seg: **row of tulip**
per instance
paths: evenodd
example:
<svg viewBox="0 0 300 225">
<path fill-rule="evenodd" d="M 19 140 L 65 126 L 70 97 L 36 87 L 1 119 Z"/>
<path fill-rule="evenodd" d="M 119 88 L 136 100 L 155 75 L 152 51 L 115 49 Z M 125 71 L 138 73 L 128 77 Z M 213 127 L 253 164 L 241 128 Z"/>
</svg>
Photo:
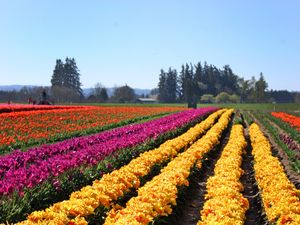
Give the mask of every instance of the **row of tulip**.
<svg viewBox="0 0 300 225">
<path fill-rule="evenodd" d="M 191 143 L 196 140 L 199 135 L 201 135 L 214 124 L 216 119 L 222 114 L 224 113 L 224 110 L 219 110 L 211 115 L 204 121 L 190 129 L 185 133 L 171 140 L 168 140 L 157 148 L 142 154 L 137 158 L 133 160 L 127 165 L 109 174 L 105 174 L 101 179 L 93 182 L 93 185 L 84 187 L 79 191 L 72 193 L 69 200 L 63 201 L 55 204 L 46 210 L 33 212 L 28 216 L 28 220 L 18 223 L 26 225 L 39 223 L 40 224 L 65 224 L 69 223 L 78 224 L 86 220 L 82 217 L 93 214 L 96 208 L 103 206 L 109 208 L 113 205 L 114 201 L 128 192 L 133 188 L 136 189 L 140 186 L 140 179 L 150 173 L 151 169 L 154 165 L 162 163 L 177 155 L 180 150 L 187 147 Z"/>
<path fill-rule="evenodd" d="M 277 118 L 279 118 L 285 122 L 289 123 L 292 127 L 295 127 L 299 132 L 300 130 L 300 118 L 296 116 L 286 113 L 280 112 L 272 112 L 271 115 Z"/>
<path fill-rule="evenodd" d="M 261 112 L 256 112 L 258 111 L 250 113 L 268 130 L 268 131 L 272 137 L 272 138 L 284 151 L 288 157 L 289 163 L 291 167 L 295 172 L 299 173 L 300 171 L 300 163 L 297 150 L 293 150 L 291 145 L 290 145 L 283 140 L 281 139 L 280 134 L 281 133 L 280 129 L 282 129 L 286 131 L 295 141 L 299 141 L 300 135 L 299 137 L 299 132 L 297 131 L 288 124 L 284 122 L 279 119 L 272 116 L 267 113 Z M 275 126 L 271 123 L 274 123 L 278 126 Z M 294 134 L 290 132 L 291 131 L 295 132 L 294 133 Z"/>
<path fill-rule="evenodd" d="M 126 204 L 125 208 L 118 210 L 112 209 L 109 213 L 104 224 L 108 225 L 112 224 L 116 225 L 121 224 L 135 224 L 146 225 L 160 216 L 166 216 L 172 213 L 172 207 L 176 205 L 176 201 L 178 193 L 178 187 L 183 186 L 189 186 L 188 178 L 193 167 L 197 164 L 198 168 L 202 167 L 200 161 L 203 157 L 203 156 L 216 146 L 219 142 L 223 131 L 225 130 L 229 123 L 233 110 L 227 110 L 221 117 L 217 123 L 201 138 L 192 145 L 185 151 L 172 160 L 166 167 L 162 169 L 160 174 L 156 176 L 142 187 L 138 189 L 138 196 L 130 199 Z"/>
<path fill-rule="evenodd" d="M 287 145 L 289 149 L 296 151 L 300 153 L 300 144 L 297 143 L 293 138 L 286 134 L 282 133 L 280 135 L 279 133 L 279 138 Z"/>
<path fill-rule="evenodd" d="M 184 110 L 180 107 L 99 107 L 82 107 L 71 109 L 65 108 L 61 109 L 28 111 L 5 113 L 0 114 L 0 154 L 11 152 L 12 149 L 26 147 L 42 143 L 53 142 L 66 139 L 71 137 L 84 135 L 94 133 L 118 126 L 127 124 L 142 117 L 148 117 L 160 114 L 164 114 Z"/>
<path fill-rule="evenodd" d="M 282 166 L 277 157 L 272 156 L 271 147 L 270 143 L 261 131 L 257 124 L 253 123 L 250 127 L 249 131 L 251 140 L 252 149 L 252 153 L 254 157 L 254 165 L 255 177 L 260 190 L 265 211 L 268 219 L 271 223 L 275 223 L 279 225 L 287 224 L 290 225 L 295 225 L 300 224 L 300 209 L 299 192 L 287 177 Z"/>
<path fill-rule="evenodd" d="M 245 220 L 245 214 L 249 207 L 249 202 L 241 193 L 243 190 L 243 186 L 239 180 L 244 171 L 241 168 L 243 151 L 244 152 L 247 145 L 243 132 L 244 130 L 242 125 L 234 125 L 232 128 L 228 143 L 224 148 L 220 158 L 216 163 L 213 176 L 209 178 L 206 185 L 207 189 L 207 193 L 205 197 L 206 200 L 203 208 L 201 211 L 201 220 L 196 225 L 211 225 L 226 224 L 243 225 Z"/>
<path fill-rule="evenodd" d="M 50 145 L 46 145 L 32 149 L 26 152 L 16 151 L 12 154 L 0 158 L 0 187 L 0 194 L 10 194 L 16 190 L 21 191 L 26 187 L 31 188 L 45 181 L 50 177 L 55 177 L 70 169 L 84 165 L 89 166 L 95 165 L 106 157 L 119 149 L 130 148 L 143 143 L 151 139 L 155 139 L 164 133 L 174 130 L 196 119 L 212 112 L 217 108 L 209 107 L 201 109 L 185 111 L 141 124 L 132 125 L 101 133 L 93 136 L 83 137 L 67 140 L 63 142 Z"/>
<path fill-rule="evenodd" d="M 15 112 L 26 111 L 44 110 L 63 109 L 69 109 L 80 108 L 87 107 L 85 106 L 74 106 L 56 105 L 38 105 L 14 104 L 0 104 L 0 114 L 3 113 Z"/>
</svg>

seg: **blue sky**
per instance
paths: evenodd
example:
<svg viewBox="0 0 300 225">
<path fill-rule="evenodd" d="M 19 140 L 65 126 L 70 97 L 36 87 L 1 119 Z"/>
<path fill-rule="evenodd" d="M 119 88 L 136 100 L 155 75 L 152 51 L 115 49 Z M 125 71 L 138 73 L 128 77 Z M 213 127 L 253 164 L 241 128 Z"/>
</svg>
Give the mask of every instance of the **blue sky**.
<svg viewBox="0 0 300 225">
<path fill-rule="evenodd" d="M 219 0 L 196 1 L 156 0 L 148 1 L 144 0 L 134 1 L 109 0 L 105 1 L 40 0 L 0 0 L 0 85 L 19 84 L 50 85 L 50 80 L 57 58 L 74 57 L 80 70 L 83 87 L 92 87 L 95 83 L 100 82 L 107 87 L 126 84 L 136 88 L 154 88 L 158 82 L 158 75 L 161 68 L 166 69 L 170 66 L 180 70 L 181 63 L 189 62 L 194 63 L 206 61 L 220 68 L 228 63 L 235 73 L 248 79 L 252 76 L 258 77 L 262 71 L 271 89 L 300 90 L 300 1 L 282 0 L 247 1 Z"/>
</svg>

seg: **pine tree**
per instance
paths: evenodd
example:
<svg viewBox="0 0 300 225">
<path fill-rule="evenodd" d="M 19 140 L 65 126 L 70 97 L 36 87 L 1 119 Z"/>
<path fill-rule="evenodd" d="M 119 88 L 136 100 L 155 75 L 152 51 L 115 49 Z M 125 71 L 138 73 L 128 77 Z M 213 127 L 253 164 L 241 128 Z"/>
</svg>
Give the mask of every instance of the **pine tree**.
<svg viewBox="0 0 300 225">
<path fill-rule="evenodd" d="M 57 59 L 56 62 L 55 69 L 54 69 L 51 81 L 52 86 L 63 86 L 64 74 L 64 66 L 63 62 L 59 59 Z"/>
<path fill-rule="evenodd" d="M 166 102 L 166 74 L 162 68 L 159 76 L 158 91 L 158 100 L 161 102 Z"/>
<path fill-rule="evenodd" d="M 177 71 L 170 68 L 169 69 L 169 70 L 167 74 L 166 73 L 165 86 L 165 93 L 166 97 L 165 102 L 172 103 L 176 102 L 177 92 Z"/>
<path fill-rule="evenodd" d="M 134 90 L 126 84 L 124 85 L 126 86 L 122 86 L 115 89 L 112 98 L 115 102 L 124 103 L 134 102 L 135 98 L 136 98 Z"/>
<path fill-rule="evenodd" d="M 183 64 L 181 67 L 181 70 L 178 81 L 178 97 L 180 102 L 183 102 L 185 97 L 184 98 L 185 84 L 186 80 L 185 77 L 185 67 Z"/>
<path fill-rule="evenodd" d="M 261 103 L 266 102 L 266 95 L 265 93 L 268 86 L 267 82 L 266 82 L 262 73 L 260 73 L 260 77 L 258 81 L 255 84 L 257 95 L 257 102 Z"/>
<path fill-rule="evenodd" d="M 81 88 L 80 78 L 80 74 L 74 58 L 69 58 L 67 57 L 65 61 L 64 68 L 64 84 L 63 86 L 71 89 L 72 90 L 81 97 L 83 96 L 83 92 Z"/>
<path fill-rule="evenodd" d="M 52 75 L 51 84 L 52 84 L 51 91 L 54 98 L 58 101 L 80 101 L 83 97 L 83 92 L 81 88 L 80 78 L 80 74 L 74 58 L 69 58 L 67 57 L 64 64 L 60 59 L 56 60 L 56 65 Z"/>
<path fill-rule="evenodd" d="M 108 100 L 108 96 L 106 88 L 100 83 L 97 83 L 95 86 L 92 94 L 94 95 L 96 101 L 103 102 L 107 101 Z"/>
<path fill-rule="evenodd" d="M 203 90 L 202 75 L 202 66 L 200 61 L 199 64 L 198 62 L 196 66 L 195 64 L 195 73 L 194 78 L 195 86 L 195 90 L 196 98 L 200 100 L 201 95 L 203 94 Z"/>
</svg>

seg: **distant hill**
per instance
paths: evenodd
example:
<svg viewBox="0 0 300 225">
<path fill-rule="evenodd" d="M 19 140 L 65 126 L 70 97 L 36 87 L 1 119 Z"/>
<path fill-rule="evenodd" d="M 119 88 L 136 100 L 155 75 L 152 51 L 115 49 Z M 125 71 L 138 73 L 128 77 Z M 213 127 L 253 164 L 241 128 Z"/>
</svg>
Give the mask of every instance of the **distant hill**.
<svg viewBox="0 0 300 225">
<path fill-rule="evenodd" d="M 39 86 L 31 85 L 0 85 L 0 92 L 1 90 L 4 91 L 20 91 L 23 86 L 30 88 L 34 87 L 38 87 Z M 150 94 L 151 89 L 144 89 L 134 88 L 134 90 L 137 95 L 141 95 L 143 94 L 145 95 Z M 89 96 L 91 93 L 93 89 L 94 88 L 85 88 L 84 87 L 83 92 L 85 96 Z M 107 88 L 108 95 L 111 96 L 112 96 L 115 88 Z"/>
<path fill-rule="evenodd" d="M 29 88 L 36 87 L 38 86 L 30 85 L 0 85 L 0 90 L 3 91 L 20 91 L 24 86 Z"/>
</svg>

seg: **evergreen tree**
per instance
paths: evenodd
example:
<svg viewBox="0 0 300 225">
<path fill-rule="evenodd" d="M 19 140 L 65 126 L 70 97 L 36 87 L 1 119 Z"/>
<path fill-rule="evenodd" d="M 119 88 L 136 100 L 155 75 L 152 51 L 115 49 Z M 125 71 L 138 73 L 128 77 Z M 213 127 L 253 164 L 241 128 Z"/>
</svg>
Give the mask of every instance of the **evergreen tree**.
<svg viewBox="0 0 300 225">
<path fill-rule="evenodd" d="M 106 102 L 108 100 L 108 96 L 106 88 L 102 88 L 99 94 L 99 98 L 101 102 Z"/>
<path fill-rule="evenodd" d="M 114 90 L 114 93 L 112 97 L 112 100 L 119 103 L 127 103 L 134 102 L 135 98 L 136 98 L 134 90 L 126 84 L 127 85 L 119 87 Z"/>
<path fill-rule="evenodd" d="M 108 100 L 108 96 L 106 88 L 100 83 L 97 83 L 94 88 L 93 93 L 93 95 L 96 101 L 100 102 L 104 102 Z"/>
<path fill-rule="evenodd" d="M 252 76 L 250 82 L 249 80 L 250 91 L 250 95 L 248 97 L 249 102 L 257 102 L 257 97 L 256 84 L 256 80 L 254 76 Z"/>
<path fill-rule="evenodd" d="M 184 79 L 183 82 L 184 86 L 183 87 L 183 92 L 184 100 L 188 103 L 188 107 L 196 107 L 196 98 L 195 87 L 194 76 L 193 67 L 190 63 L 190 65 L 186 64 L 183 79 Z"/>
<path fill-rule="evenodd" d="M 158 100 L 161 102 L 166 102 L 167 97 L 166 88 L 166 78 L 167 80 L 166 74 L 162 68 L 159 76 L 158 91 Z"/>
<path fill-rule="evenodd" d="M 244 80 L 244 78 L 240 78 L 238 81 L 239 89 L 238 93 L 240 94 L 241 102 L 243 103 L 247 102 L 247 100 L 251 92 L 250 81 L 248 80 Z"/>
<path fill-rule="evenodd" d="M 260 77 L 258 81 L 257 81 L 255 85 L 257 94 L 257 102 L 262 103 L 262 102 L 266 102 L 266 93 L 265 93 L 268 86 L 267 82 L 266 82 L 262 73 L 260 73 Z"/>
<path fill-rule="evenodd" d="M 70 58 L 66 57 L 65 63 L 63 63 L 60 59 L 56 60 L 56 65 L 52 75 L 51 84 L 52 84 L 51 89 L 52 94 L 56 101 L 80 101 L 83 97 L 83 92 L 81 88 L 80 78 L 80 74 L 74 58 Z"/>
<path fill-rule="evenodd" d="M 83 92 L 81 88 L 80 78 L 80 74 L 74 58 L 69 58 L 67 57 L 65 61 L 64 68 L 64 84 L 63 86 L 71 89 L 72 90 L 81 97 L 83 96 Z"/>
<path fill-rule="evenodd" d="M 194 78 L 195 86 L 195 90 L 196 98 L 200 100 L 201 95 L 202 96 L 204 89 L 203 91 L 202 75 L 202 66 L 200 61 L 199 64 L 198 62 L 196 66 L 195 64 L 195 73 Z"/>
<path fill-rule="evenodd" d="M 178 84 L 179 82 L 178 87 L 178 97 L 180 102 L 183 102 L 185 97 L 184 98 L 185 84 L 186 86 L 185 81 L 186 83 L 185 74 L 185 68 L 183 64 L 181 67 L 181 71 L 179 77 Z"/>
<path fill-rule="evenodd" d="M 166 97 L 165 102 L 172 103 L 176 102 L 177 92 L 177 71 L 170 68 L 169 69 L 169 70 L 167 74 L 166 73 L 165 86 L 164 84 L 165 90 L 165 95 Z"/>
<path fill-rule="evenodd" d="M 56 62 L 55 69 L 54 69 L 51 81 L 52 86 L 63 86 L 64 74 L 64 66 L 63 62 L 59 59 L 57 59 Z"/>
</svg>

